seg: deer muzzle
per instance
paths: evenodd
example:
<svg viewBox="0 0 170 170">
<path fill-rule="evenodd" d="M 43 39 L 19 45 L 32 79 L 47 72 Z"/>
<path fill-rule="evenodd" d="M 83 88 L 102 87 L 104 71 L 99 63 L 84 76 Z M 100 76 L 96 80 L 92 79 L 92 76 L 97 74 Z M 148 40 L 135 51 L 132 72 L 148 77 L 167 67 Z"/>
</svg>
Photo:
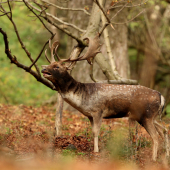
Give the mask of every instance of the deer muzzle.
<svg viewBox="0 0 170 170">
<path fill-rule="evenodd" d="M 52 75 L 47 71 L 46 66 L 47 68 L 47 65 L 43 65 L 40 67 L 44 68 L 40 71 L 42 72 L 44 77 L 46 78 Z"/>
</svg>

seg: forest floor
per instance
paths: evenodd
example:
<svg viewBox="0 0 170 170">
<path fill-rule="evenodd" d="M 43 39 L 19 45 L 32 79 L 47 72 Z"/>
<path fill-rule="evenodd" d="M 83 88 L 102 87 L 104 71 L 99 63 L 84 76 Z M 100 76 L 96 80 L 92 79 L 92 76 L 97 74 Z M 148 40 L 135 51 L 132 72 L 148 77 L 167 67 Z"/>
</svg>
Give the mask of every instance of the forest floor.
<svg viewBox="0 0 170 170">
<path fill-rule="evenodd" d="M 81 169 L 83 170 L 88 169 L 90 170 L 95 169 L 126 169 L 124 170 L 133 169 L 168 169 L 170 161 L 165 159 L 165 151 L 162 139 L 159 140 L 160 145 L 159 149 L 157 162 L 152 162 L 151 158 L 152 156 L 152 142 L 150 137 L 142 127 L 133 122 L 130 128 L 128 119 L 117 119 L 103 120 L 103 121 L 99 137 L 99 143 L 100 153 L 93 153 L 93 138 L 91 130 L 91 126 L 89 120 L 81 114 L 77 112 L 72 112 L 65 110 L 63 114 L 63 119 L 62 136 L 58 137 L 55 136 L 55 111 L 54 107 L 35 107 L 22 105 L 16 106 L 0 104 L 0 169 L 7 169 L 11 170 L 16 169 L 64 169 L 72 169 L 76 170 Z M 164 126 L 169 127 L 169 119 L 165 118 L 162 123 Z"/>
</svg>

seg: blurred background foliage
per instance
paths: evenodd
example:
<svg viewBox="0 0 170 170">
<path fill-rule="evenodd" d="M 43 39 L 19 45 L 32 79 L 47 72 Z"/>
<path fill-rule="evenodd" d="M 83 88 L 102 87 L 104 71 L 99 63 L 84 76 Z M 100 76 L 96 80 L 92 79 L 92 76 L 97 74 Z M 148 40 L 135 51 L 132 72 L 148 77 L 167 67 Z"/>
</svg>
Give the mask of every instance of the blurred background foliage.
<svg viewBox="0 0 170 170">
<path fill-rule="evenodd" d="M 14 65 L 12 65 L 4 52 L 4 43 L 2 35 L 0 35 L 0 48 L 1 52 L 0 59 L 0 64 L 1 68 L 0 75 L 0 103 L 15 104 L 39 105 L 50 98 L 55 92 L 35 80 L 35 78 L 21 69 L 18 68 Z M 20 33 L 22 39 L 27 48 L 31 53 L 34 60 L 37 57 L 43 45 L 47 40 L 50 36 L 44 27 L 30 12 L 24 5 L 16 4 L 12 6 L 13 14 L 13 18 L 17 26 Z M 146 54 L 144 50 L 143 50 L 146 46 L 150 49 L 150 44 L 145 44 L 147 37 L 147 33 L 145 29 L 146 25 L 145 19 L 143 15 L 141 15 L 135 20 L 127 24 L 128 28 L 128 52 L 130 67 L 130 78 L 138 80 L 142 85 L 141 71 L 148 68 L 143 68 Z M 148 1 L 145 8 L 149 11 L 152 7 L 154 12 L 158 10 L 160 14 L 158 18 L 160 24 L 153 25 L 150 23 L 152 31 L 158 26 L 158 30 L 156 34 L 159 34 L 161 41 L 159 45 L 162 51 L 162 55 L 169 60 L 170 48 L 170 27 L 169 20 L 165 23 L 165 18 L 163 18 L 163 14 L 169 4 L 165 1 Z M 31 63 L 25 55 L 18 41 L 16 36 L 12 25 L 6 16 L 2 16 L 4 17 L 0 17 L 0 26 L 6 31 L 8 35 L 10 48 L 12 52 L 12 54 L 16 55 L 18 60 L 25 65 L 29 66 Z M 160 91 L 164 95 L 169 94 L 170 84 L 170 67 L 166 64 L 159 60 L 157 66 L 158 66 L 154 78 L 154 84 L 153 88 Z M 67 46 L 69 38 L 65 34 L 60 31 L 58 31 L 60 42 L 59 54 L 62 56 L 68 55 L 66 51 L 69 51 Z M 38 66 L 48 64 L 45 58 L 43 53 L 42 57 L 38 61 Z M 128 15 L 128 19 L 132 18 L 134 9 L 132 8 L 130 13 Z M 170 104 L 167 107 L 167 112 L 170 112 Z M 68 13 L 63 12 L 66 18 L 66 14 L 70 17 Z M 75 20 L 74 16 L 71 20 Z M 83 7 L 87 9 L 87 6 Z M 81 21 L 81 17 L 79 16 L 79 17 Z M 78 78 L 79 82 L 81 80 Z"/>
<path fill-rule="evenodd" d="M 0 74 L 0 103 L 17 104 L 21 104 L 37 105 L 42 104 L 43 101 L 47 100 L 50 96 L 54 94 L 54 91 L 53 91 L 42 84 L 36 81 L 34 77 L 27 73 L 23 70 L 18 68 L 14 65 L 12 65 L 4 52 L 4 43 L 2 35 L 0 35 L 0 47 L 1 51 L 0 60 L 1 69 Z M 25 6 L 13 6 L 13 17 L 15 22 L 18 27 L 18 30 L 25 45 L 30 52 L 34 59 L 36 58 L 45 42 L 49 37 L 49 35 L 40 22 L 33 17 L 27 17 L 30 13 Z M 8 18 L 5 16 L 0 18 L 0 24 L 3 29 L 7 32 L 8 36 L 9 45 L 11 50 L 13 54 L 17 56 L 18 60 L 22 63 L 28 66 L 32 64 L 25 55 L 26 55 L 22 49 L 21 45 L 19 43 L 15 33 L 13 27 Z M 38 62 L 38 66 L 48 64 L 43 54 Z"/>
</svg>

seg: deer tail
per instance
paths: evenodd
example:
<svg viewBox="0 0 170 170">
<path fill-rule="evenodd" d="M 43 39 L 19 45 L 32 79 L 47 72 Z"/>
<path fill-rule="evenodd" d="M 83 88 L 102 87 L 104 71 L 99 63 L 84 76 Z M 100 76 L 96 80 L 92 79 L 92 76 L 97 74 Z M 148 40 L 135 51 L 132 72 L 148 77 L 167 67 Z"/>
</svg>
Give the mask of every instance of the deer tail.
<svg viewBox="0 0 170 170">
<path fill-rule="evenodd" d="M 160 121 L 161 120 L 163 111 L 165 104 L 165 97 L 164 99 L 163 95 L 160 94 L 160 104 L 159 108 L 158 113 L 160 117 Z"/>
</svg>

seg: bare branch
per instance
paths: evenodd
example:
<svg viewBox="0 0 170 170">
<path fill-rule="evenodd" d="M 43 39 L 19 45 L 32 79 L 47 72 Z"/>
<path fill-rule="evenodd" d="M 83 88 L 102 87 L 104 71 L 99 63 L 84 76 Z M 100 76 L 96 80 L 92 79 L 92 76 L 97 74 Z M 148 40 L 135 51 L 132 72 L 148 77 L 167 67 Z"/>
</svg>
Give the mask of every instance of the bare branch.
<svg viewBox="0 0 170 170">
<path fill-rule="evenodd" d="M 56 90 L 54 86 L 51 84 L 53 83 L 51 83 L 42 77 L 40 76 L 42 75 L 36 74 L 38 73 L 34 71 L 28 67 L 18 62 L 15 56 L 13 57 L 9 48 L 8 39 L 7 34 L 1 29 L 3 28 L 0 28 L 0 32 L 3 36 L 5 45 L 5 52 L 8 58 L 10 59 L 11 63 L 13 63 L 20 68 L 24 69 L 27 73 L 28 72 L 36 78 L 37 80 L 38 81 L 42 83 L 53 90 Z"/>
<path fill-rule="evenodd" d="M 99 32 L 99 37 L 100 37 L 105 29 L 109 24 L 110 23 L 105 23 Z"/>
<path fill-rule="evenodd" d="M 105 17 L 107 21 L 104 25 L 103 23 L 103 26 L 99 32 L 99 38 L 101 36 L 104 30 L 107 26 L 111 24 L 111 26 L 114 30 L 113 24 L 112 26 L 111 22 L 106 13 L 102 6 L 100 4 L 98 0 L 94 0 L 94 1 L 98 6 L 102 12 Z"/>
<path fill-rule="evenodd" d="M 37 17 L 44 26 L 50 33 L 53 37 L 54 36 L 53 32 L 47 27 L 43 21 L 33 10 L 33 9 L 30 8 L 28 4 L 25 0 L 23 0 L 23 1 L 29 10 Z"/>
<path fill-rule="evenodd" d="M 35 66 L 35 64 L 41 56 L 41 55 L 49 41 L 49 40 L 44 44 L 44 45 L 38 56 L 30 66 L 29 68 L 31 69 L 34 64 Z M 49 39 L 54 39 L 53 38 L 55 35 L 56 34 L 52 35 L 53 36 Z"/>
<path fill-rule="evenodd" d="M 46 16 L 42 16 L 44 19 L 52 25 L 54 26 L 65 33 L 69 36 L 76 40 L 78 43 L 84 46 L 87 46 L 87 44 L 78 37 L 67 30 L 66 30 L 61 26 L 58 25 L 51 20 L 47 17 Z"/>
<path fill-rule="evenodd" d="M 148 0 L 147 0 L 143 2 L 135 5 L 129 5 L 125 7 L 128 8 L 135 7 L 143 5 L 147 3 L 147 1 L 150 1 Z M 121 6 L 115 6 L 108 8 L 110 9 L 123 7 L 123 5 L 119 5 Z"/>
<path fill-rule="evenodd" d="M 69 36 L 76 40 L 79 44 L 83 46 L 87 46 L 88 45 L 84 42 L 78 37 L 73 34 L 67 30 L 66 30 L 61 26 L 57 24 L 48 18 L 46 15 L 44 16 L 41 15 L 42 19 L 43 18 L 52 25 L 54 26 L 65 33 Z M 40 12 L 42 11 L 37 8 L 33 6 L 29 3 L 27 2 L 31 7 L 34 7 L 34 9 L 39 11 Z"/>
<path fill-rule="evenodd" d="M 100 32 L 99 36 L 101 36 L 101 34 L 108 25 L 111 25 L 112 29 L 116 30 L 115 29 L 113 25 L 112 25 L 111 21 L 108 17 L 104 9 L 100 4 L 98 0 L 94 0 L 94 1 L 98 6 L 101 10 L 107 21 L 107 22 L 103 27 Z"/>
<path fill-rule="evenodd" d="M 93 0 L 98 6 L 106 18 L 108 23 L 110 23 L 110 20 L 107 15 L 103 8 L 98 1 L 99 0 Z"/>
<path fill-rule="evenodd" d="M 122 24 L 126 24 L 132 21 L 144 12 L 145 12 L 145 9 L 143 10 L 131 19 L 127 21 L 122 23 L 118 23 L 112 22 L 112 24 L 117 24 L 118 25 Z"/>
<path fill-rule="evenodd" d="M 7 1 L 10 11 L 10 14 L 11 16 L 10 16 L 12 20 L 12 13 L 11 7 L 9 1 L 10 0 Z M 9 15 L 8 14 L 8 16 L 9 16 Z"/>
<path fill-rule="evenodd" d="M 9 2 L 22 2 L 23 1 L 15 0 L 9 0 Z M 7 3 L 9 3 L 6 1 L 4 2 L 0 2 L 0 4 Z"/>
<path fill-rule="evenodd" d="M 52 18 L 57 21 L 63 24 L 71 27 L 81 32 L 85 32 L 86 30 L 81 29 L 76 26 L 76 25 L 62 21 L 62 20 L 49 13 L 46 13 L 47 16 Z M 41 13 L 43 12 L 43 11 L 39 9 L 27 2 L 32 8 Z M 42 17 L 44 18 L 43 15 Z"/>
<path fill-rule="evenodd" d="M 88 13 L 85 9 L 77 8 L 67 8 L 59 6 L 56 5 L 50 2 L 43 0 L 41 0 L 41 1 L 51 5 L 59 9 L 63 10 L 76 11 L 81 11 L 88 15 L 90 15 L 90 13 Z"/>
<path fill-rule="evenodd" d="M 11 12 L 7 12 L 1 15 L 0 16 L 3 16 L 9 14 Z"/>
<path fill-rule="evenodd" d="M 16 34 L 19 42 L 21 45 L 21 46 L 24 50 L 31 62 L 33 62 L 34 61 L 31 55 L 27 49 L 22 41 L 20 36 L 16 25 L 11 16 L 13 15 L 9 16 L 8 13 L 6 16 L 8 17 L 12 24 L 14 28 Z M 39 69 L 36 64 L 34 65 L 38 74 L 40 75 L 40 73 Z M 1 5 L 1 7 L 5 13 L 7 13 L 3 7 Z M 9 6 L 11 5 L 8 3 Z M 11 8 L 10 6 L 9 9 L 10 8 Z"/>
<path fill-rule="evenodd" d="M 109 35 L 107 27 L 104 31 L 104 39 L 106 47 L 107 52 L 109 59 L 111 67 L 112 70 L 115 76 L 115 80 L 116 78 L 117 80 L 122 78 L 118 73 L 116 69 L 116 66 L 112 52 L 110 43 L 109 39 Z M 102 13 L 101 15 L 102 23 L 104 24 L 106 21 L 106 19 Z"/>
<path fill-rule="evenodd" d="M 111 20 L 117 16 L 118 14 L 119 13 L 126 7 L 128 3 L 126 3 L 121 9 L 117 11 L 115 15 L 111 18 Z"/>
<path fill-rule="evenodd" d="M 113 2 L 112 0 L 113 5 L 112 3 L 110 8 L 109 6 L 107 10 L 106 9 L 107 12 L 111 9 L 116 5 L 125 1 L 127 0 L 119 0 L 121 1 Z"/>
</svg>

